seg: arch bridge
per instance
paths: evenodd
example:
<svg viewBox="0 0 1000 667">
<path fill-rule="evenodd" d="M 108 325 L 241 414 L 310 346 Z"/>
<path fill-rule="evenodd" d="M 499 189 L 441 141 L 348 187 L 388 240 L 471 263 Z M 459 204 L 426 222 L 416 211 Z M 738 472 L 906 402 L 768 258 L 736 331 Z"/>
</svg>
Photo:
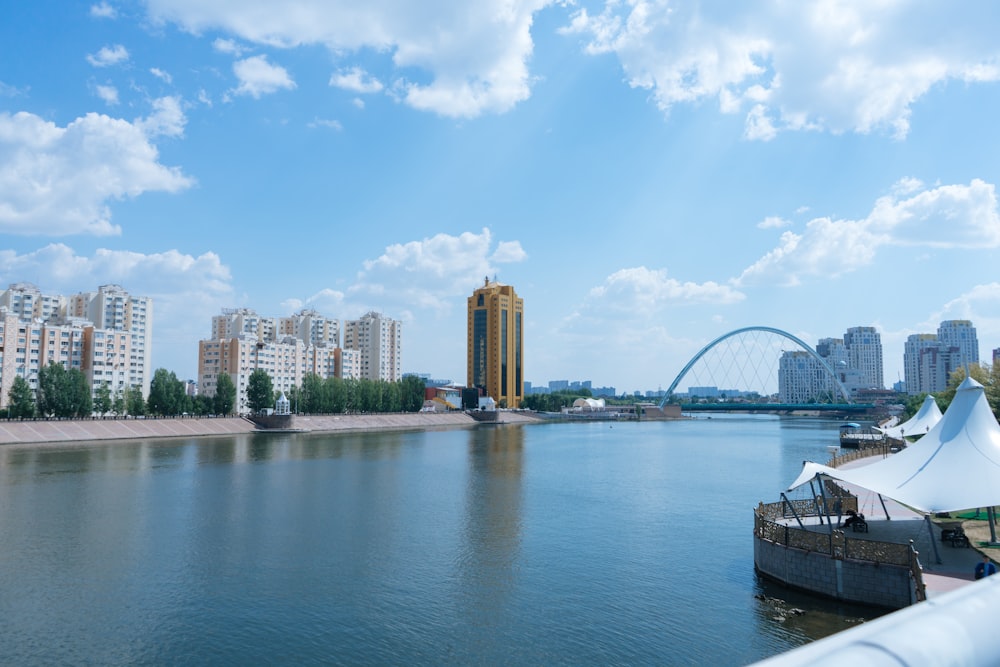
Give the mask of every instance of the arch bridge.
<svg viewBox="0 0 1000 667">
<path fill-rule="evenodd" d="M 854 402 L 849 392 L 827 360 L 808 344 L 792 334 L 777 328 L 764 326 L 748 326 L 731 331 L 715 339 L 702 348 L 684 367 L 669 386 L 660 403 L 660 408 L 673 401 L 675 390 L 681 381 L 692 376 L 696 383 L 707 377 L 707 382 L 716 387 L 722 382 L 737 382 L 745 385 L 739 393 L 756 395 L 756 400 L 727 401 L 714 403 L 680 404 L 685 411 L 785 411 L 804 410 L 838 412 L 863 412 L 874 406 Z M 797 403 L 778 403 L 770 398 L 777 395 L 777 371 L 783 347 L 789 343 L 796 349 L 807 353 L 832 389 L 829 402 L 801 404 Z M 760 386 L 751 389 L 753 383 Z"/>
</svg>

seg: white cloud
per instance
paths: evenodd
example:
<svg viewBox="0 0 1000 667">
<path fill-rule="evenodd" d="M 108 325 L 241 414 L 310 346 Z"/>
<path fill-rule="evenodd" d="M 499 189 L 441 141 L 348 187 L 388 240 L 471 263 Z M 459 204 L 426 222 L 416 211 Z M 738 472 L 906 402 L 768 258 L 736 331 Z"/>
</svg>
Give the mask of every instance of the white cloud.
<svg viewBox="0 0 1000 667">
<path fill-rule="evenodd" d="M 900 0 L 867 3 L 821 2 L 806 3 L 774 1 L 716 7 L 702 3 L 679 3 L 672 0 L 607 0 L 601 13 L 593 15 L 580 8 L 561 32 L 585 36 L 584 51 L 593 54 L 613 53 L 619 58 L 630 86 L 649 90 L 664 112 L 676 105 L 716 98 L 723 113 L 746 113 L 746 138 L 768 140 L 783 130 L 823 129 L 835 133 L 885 131 L 900 139 L 908 135 L 912 105 L 936 85 L 951 81 L 970 83 L 1000 81 L 992 22 L 980 15 L 993 10 L 984 4 L 957 12 L 947 5 Z"/>
<path fill-rule="evenodd" d="M 88 54 L 86 57 L 87 61 L 94 67 L 105 67 L 114 65 L 125 62 L 130 58 L 128 52 L 123 45 L 117 45 L 109 47 L 107 46 L 101 48 L 96 54 Z"/>
<path fill-rule="evenodd" d="M 323 127 L 339 131 L 343 130 L 343 125 L 338 120 L 332 119 L 322 119 L 316 118 L 307 125 L 311 128 L 316 128 Z"/>
<path fill-rule="evenodd" d="M 25 91 L 20 90 L 13 86 L 3 83 L 5 82 L 0 81 L 0 97 L 17 97 L 25 94 Z"/>
<path fill-rule="evenodd" d="M 118 90 L 114 86 L 108 85 L 95 85 L 95 91 L 97 96 L 109 106 L 116 106 L 119 102 Z"/>
<path fill-rule="evenodd" d="M 373 301 L 381 306 L 396 305 L 407 308 L 430 309 L 442 313 L 447 312 L 457 297 L 466 296 L 488 276 L 498 275 L 498 265 L 522 261 L 526 256 L 518 241 L 499 242 L 495 251 L 490 229 L 483 229 L 480 234 L 466 232 L 458 236 L 440 234 L 418 241 L 389 245 L 379 258 L 365 261 L 355 283 L 347 291 L 348 298 L 354 301 Z"/>
<path fill-rule="evenodd" d="M 117 17 L 117 10 L 108 3 L 106 2 L 101 2 L 91 6 L 90 11 L 90 16 L 97 18 L 104 18 L 113 19 Z"/>
<path fill-rule="evenodd" d="M 284 68 L 280 66 L 269 64 L 265 55 L 257 55 L 238 61 L 233 66 L 233 71 L 241 83 L 234 92 L 238 94 L 249 95 L 255 98 L 259 98 L 263 95 L 273 93 L 283 89 L 293 89 L 297 86 Z"/>
<path fill-rule="evenodd" d="M 527 0 L 515 4 L 504 0 L 484 0 L 472 3 L 432 2 L 406 5 L 384 0 L 344 5 L 316 0 L 293 0 L 278 4 L 264 0 L 247 0 L 237 3 L 209 3 L 192 0 L 149 0 L 148 7 L 153 20 L 174 22 L 191 32 L 226 31 L 245 41 L 280 48 L 317 44 L 327 47 L 337 58 L 364 50 L 391 56 L 391 76 L 403 101 L 412 107 L 451 117 L 473 117 L 486 113 L 502 113 L 529 97 L 531 80 L 527 65 L 534 47 L 530 32 L 535 13 L 554 2 L 550 0 Z"/>
<path fill-rule="evenodd" d="M 218 38 L 213 41 L 213 48 L 219 52 L 233 55 L 240 58 L 245 51 L 245 49 L 234 41 L 229 39 Z"/>
<path fill-rule="evenodd" d="M 791 226 L 792 222 L 776 216 L 768 216 L 756 226 L 760 229 L 773 229 Z"/>
<path fill-rule="evenodd" d="M 615 318 L 624 313 L 639 319 L 645 319 L 669 307 L 684 304 L 732 304 L 743 300 L 745 295 L 729 286 L 709 281 L 705 283 L 684 282 L 668 277 L 665 269 L 653 270 L 642 266 L 619 270 L 607 277 L 604 283 L 590 290 L 587 298 L 586 309 L 595 312 L 615 313 Z"/>
<path fill-rule="evenodd" d="M 330 77 L 329 85 L 358 93 L 369 94 L 381 91 L 384 87 L 382 83 L 359 67 L 355 67 L 348 69 L 339 71 Z"/>
<path fill-rule="evenodd" d="M 835 220 L 828 218 L 817 218 L 809 222 L 803 235 L 785 231 L 778 246 L 748 268 L 733 283 L 739 286 L 762 283 L 789 285 L 799 284 L 806 277 L 834 278 L 873 263 L 880 246 L 898 246 L 947 249 L 963 248 L 980 249 L 1000 247 L 1000 221 L 995 186 L 975 178 L 969 185 L 945 185 L 927 189 L 912 178 L 894 185 L 893 193 L 877 200 L 868 216 L 861 220 Z"/>
<path fill-rule="evenodd" d="M 169 73 L 162 70 L 154 67 L 149 70 L 151 74 L 168 84 L 172 83 L 172 77 Z"/>
<path fill-rule="evenodd" d="M 83 233 L 97 235 L 119 235 L 121 228 L 111 223 L 110 201 L 134 197 L 148 191 L 176 192 L 191 186 L 192 181 L 178 169 L 161 165 L 156 147 L 150 143 L 150 135 L 172 129 L 161 115 L 169 117 L 169 112 L 159 108 L 154 115 L 134 123 L 93 113 L 77 119 L 63 128 L 27 112 L 13 114 L 0 113 L 0 232 L 24 235 L 58 235 Z"/>
<path fill-rule="evenodd" d="M 169 96 L 153 100 L 153 113 L 145 119 L 137 119 L 134 124 L 143 130 L 147 137 L 163 136 L 178 137 L 183 135 L 187 119 L 181 107 L 181 100 L 176 97 Z"/>
</svg>

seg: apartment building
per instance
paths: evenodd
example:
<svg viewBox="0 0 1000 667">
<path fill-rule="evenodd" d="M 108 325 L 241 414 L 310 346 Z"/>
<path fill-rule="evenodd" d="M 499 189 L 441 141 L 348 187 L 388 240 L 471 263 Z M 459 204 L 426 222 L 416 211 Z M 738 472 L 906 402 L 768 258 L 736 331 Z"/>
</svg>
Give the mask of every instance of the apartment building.
<svg viewBox="0 0 1000 667">
<path fill-rule="evenodd" d="M 970 320 L 949 320 L 941 322 L 936 334 L 923 333 L 910 335 L 904 344 L 904 377 L 907 393 L 914 395 L 925 393 L 936 393 L 946 389 L 950 375 L 957 370 L 966 366 L 979 363 L 979 344 L 976 330 Z"/>
<path fill-rule="evenodd" d="M 320 314 L 313 310 L 303 310 L 291 316 L 278 318 L 262 317 L 251 309 L 224 309 L 221 314 L 212 318 L 212 338 L 199 341 L 198 372 L 199 392 L 209 396 L 215 396 L 219 375 L 228 374 L 237 390 L 236 409 L 241 412 L 247 411 L 247 389 L 250 374 L 259 369 L 267 372 L 276 391 L 290 392 L 292 388 L 300 386 L 307 375 L 314 374 L 324 379 L 332 377 L 363 378 L 363 371 L 383 358 L 391 358 L 394 364 L 400 364 L 398 349 L 391 355 L 377 348 L 373 355 L 369 348 L 349 349 L 340 347 L 340 321 Z M 367 321 L 364 327 L 348 322 L 351 344 L 368 342 L 375 338 L 379 345 L 391 347 L 390 340 L 399 340 L 398 323 L 395 331 Z M 396 375 L 394 379 L 400 378 L 397 366 Z"/>
<path fill-rule="evenodd" d="M 388 318 L 378 312 L 370 311 L 357 320 L 346 321 L 344 328 L 344 350 L 354 350 L 357 357 L 356 364 L 358 376 L 346 376 L 374 380 L 397 381 L 402 379 L 401 366 L 401 322 Z"/>
<path fill-rule="evenodd" d="M 822 362 L 804 350 L 784 352 L 779 360 L 779 400 L 788 403 L 801 403 L 819 400 L 845 400 L 838 383 L 853 397 L 860 391 L 884 388 L 882 384 L 883 371 L 881 339 L 873 327 L 854 327 L 847 330 L 843 338 L 823 338 L 818 341 L 815 351 Z M 823 361 L 829 369 L 824 368 Z"/>
<path fill-rule="evenodd" d="M 113 395 L 138 385 L 147 397 L 151 378 L 150 363 L 152 324 L 152 302 L 149 298 L 132 296 L 116 285 L 104 285 L 95 292 L 83 293 L 70 297 L 43 294 L 37 287 L 26 283 L 16 283 L 0 293 L 0 408 L 6 407 L 15 377 L 21 376 L 35 390 L 39 371 L 51 362 L 84 372 L 93 393 L 102 385 L 107 385 Z"/>
</svg>

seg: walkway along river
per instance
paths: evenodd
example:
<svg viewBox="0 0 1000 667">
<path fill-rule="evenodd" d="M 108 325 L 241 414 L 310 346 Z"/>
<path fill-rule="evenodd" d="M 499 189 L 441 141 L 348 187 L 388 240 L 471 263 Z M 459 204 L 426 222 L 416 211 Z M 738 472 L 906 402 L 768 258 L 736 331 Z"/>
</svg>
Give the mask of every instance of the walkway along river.
<svg viewBox="0 0 1000 667">
<path fill-rule="evenodd" d="M 753 569 L 752 507 L 794 478 L 803 460 L 819 458 L 837 437 L 837 422 L 767 416 L 716 416 L 686 421 L 467 426 L 448 429 L 228 435 L 0 448 L 0 645 L 11 664 L 69 663 L 126 664 L 222 663 L 227 664 L 747 664 L 854 625 L 873 613 L 797 595 L 759 580 Z"/>
</svg>

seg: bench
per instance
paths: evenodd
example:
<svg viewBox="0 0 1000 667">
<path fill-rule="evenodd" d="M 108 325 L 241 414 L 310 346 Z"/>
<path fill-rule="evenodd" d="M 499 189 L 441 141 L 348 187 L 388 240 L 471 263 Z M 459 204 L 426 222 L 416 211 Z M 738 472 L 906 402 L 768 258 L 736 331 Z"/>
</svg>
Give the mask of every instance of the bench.
<svg viewBox="0 0 1000 667">
<path fill-rule="evenodd" d="M 971 545 L 967 536 L 961 526 L 957 526 L 943 529 L 941 533 L 941 541 L 950 543 L 951 547 L 962 547 L 969 548 Z"/>
<path fill-rule="evenodd" d="M 868 533 L 869 529 L 868 522 L 864 518 L 860 518 L 851 523 L 852 531 L 856 533 L 861 532 Z"/>
</svg>

